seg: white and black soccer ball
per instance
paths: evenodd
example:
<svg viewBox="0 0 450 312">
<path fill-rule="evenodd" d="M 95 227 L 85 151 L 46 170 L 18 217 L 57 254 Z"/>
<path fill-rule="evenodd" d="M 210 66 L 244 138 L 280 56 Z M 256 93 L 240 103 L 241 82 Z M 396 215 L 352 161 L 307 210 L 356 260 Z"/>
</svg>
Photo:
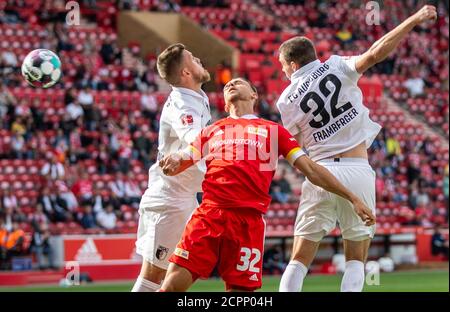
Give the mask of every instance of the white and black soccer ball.
<svg viewBox="0 0 450 312">
<path fill-rule="evenodd" d="M 62 74 L 61 67 L 61 62 L 58 56 L 53 52 L 49 50 L 45 49 L 38 49 L 30 52 L 25 58 L 22 64 L 21 70 L 22 74 L 25 79 L 31 86 L 39 88 L 47 88 L 51 87 L 57 83 L 60 79 Z"/>
</svg>

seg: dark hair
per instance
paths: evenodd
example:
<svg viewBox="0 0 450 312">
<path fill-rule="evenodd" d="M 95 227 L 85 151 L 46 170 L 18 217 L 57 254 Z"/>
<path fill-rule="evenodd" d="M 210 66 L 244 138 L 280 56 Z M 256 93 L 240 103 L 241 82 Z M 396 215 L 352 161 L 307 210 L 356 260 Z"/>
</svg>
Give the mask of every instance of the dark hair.
<svg viewBox="0 0 450 312">
<path fill-rule="evenodd" d="M 248 83 L 253 91 L 258 94 L 258 92 L 256 86 L 249 80 L 245 78 L 241 77 L 237 77 L 236 79 L 240 79 Z"/>
<path fill-rule="evenodd" d="M 297 36 L 286 41 L 281 44 L 279 51 L 288 64 L 292 62 L 296 63 L 301 67 L 317 59 L 317 54 L 313 42 L 307 38 L 302 36 Z"/>
<path fill-rule="evenodd" d="M 180 69 L 183 59 L 183 51 L 185 50 L 185 46 L 181 43 L 177 43 L 172 45 L 167 48 L 158 56 L 157 61 L 157 68 L 159 75 L 171 85 L 175 85 L 179 83 L 179 73 Z"/>
</svg>

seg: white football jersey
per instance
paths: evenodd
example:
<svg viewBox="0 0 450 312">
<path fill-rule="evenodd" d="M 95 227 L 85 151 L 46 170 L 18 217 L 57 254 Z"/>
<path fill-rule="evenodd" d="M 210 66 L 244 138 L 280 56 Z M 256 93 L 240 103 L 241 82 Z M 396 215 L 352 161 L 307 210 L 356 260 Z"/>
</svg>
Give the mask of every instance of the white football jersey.
<svg viewBox="0 0 450 312">
<path fill-rule="evenodd" d="M 363 105 L 363 97 L 357 82 L 361 75 L 355 70 L 355 63 L 356 57 L 342 57 L 334 55 L 323 63 L 316 60 L 304 66 L 291 75 L 291 84 L 284 90 L 277 103 L 284 126 L 294 135 L 300 133 L 302 145 L 307 151 L 311 159 L 315 161 L 326 158 L 350 150 L 364 141 L 368 149 L 382 127 L 370 119 L 368 108 Z"/>
<path fill-rule="evenodd" d="M 171 177 L 164 175 L 159 165 L 159 160 L 168 155 L 183 149 L 193 142 L 202 129 L 210 122 L 211 117 L 208 97 L 202 90 L 200 94 L 190 89 L 173 87 L 171 92 L 164 105 L 161 115 L 158 142 L 158 158 L 156 163 L 152 165 L 149 171 L 149 178 L 148 187 L 140 204 L 146 207 L 157 206 L 170 206 L 171 202 L 179 206 L 180 198 L 192 198 L 196 193 L 201 191 L 201 186 L 206 168 L 204 161 L 202 161 L 179 174 L 175 176 Z"/>
</svg>

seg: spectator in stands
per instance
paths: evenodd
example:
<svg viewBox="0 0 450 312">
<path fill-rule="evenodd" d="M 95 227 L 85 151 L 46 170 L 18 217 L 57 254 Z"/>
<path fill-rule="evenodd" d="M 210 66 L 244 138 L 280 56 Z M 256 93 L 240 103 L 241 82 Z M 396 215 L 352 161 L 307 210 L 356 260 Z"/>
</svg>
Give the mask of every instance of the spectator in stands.
<svg viewBox="0 0 450 312">
<path fill-rule="evenodd" d="M 434 232 L 431 239 L 431 249 L 432 255 L 436 256 L 439 255 L 443 255 L 448 261 L 449 257 L 449 241 L 445 239 L 443 235 L 441 233 L 439 227 L 436 226 L 434 229 Z"/>
<path fill-rule="evenodd" d="M 11 67 L 15 69 L 18 69 L 18 62 L 17 57 L 13 51 L 12 53 L 12 50 L 5 49 L 7 50 L 4 50 L 1 56 L 1 57 L 3 60 L 5 65 L 9 67 Z"/>
<path fill-rule="evenodd" d="M 419 188 L 417 196 L 417 206 L 425 207 L 429 205 L 430 203 L 430 198 L 428 194 L 429 192 L 430 191 L 425 188 L 419 187 Z"/>
<path fill-rule="evenodd" d="M 78 200 L 79 199 L 82 204 L 86 202 L 89 202 L 92 198 L 93 190 L 93 186 L 92 182 L 87 173 L 86 170 L 82 170 L 80 179 L 75 182 L 71 190 Z"/>
<path fill-rule="evenodd" d="M 127 133 L 122 133 L 119 137 L 119 146 L 120 146 L 118 150 L 119 170 L 123 173 L 127 173 L 130 169 L 130 159 L 132 155 L 133 142 L 131 139 L 130 135 Z"/>
<path fill-rule="evenodd" d="M 90 130 L 93 130 L 95 125 L 94 110 L 93 106 L 94 104 L 94 98 L 90 86 L 87 86 L 87 87 L 83 89 L 78 93 L 78 97 L 77 99 L 81 106 L 83 110 L 83 114 L 85 123 L 86 123 L 85 127 Z"/>
<path fill-rule="evenodd" d="M 226 84 L 232 79 L 232 73 L 231 68 L 226 61 L 222 61 L 217 67 L 216 72 L 216 79 L 217 91 L 221 92 Z"/>
<path fill-rule="evenodd" d="M 7 269 L 7 251 L 6 244 L 8 237 L 8 230 L 7 230 L 3 219 L 0 216 L 0 270 L 4 270 Z"/>
<path fill-rule="evenodd" d="M 143 92 L 140 99 L 141 107 L 142 112 L 143 116 L 151 120 L 156 119 L 156 116 L 158 108 L 158 104 L 156 98 L 153 93 L 154 92 L 153 87 L 147 87 L 145 91 L 146 92 Z"/>
<path fill-rule="evenodd" d="M 11 126 L 11 132 L 14 134 L 19 134 L 23 136 L 26 136 L 28 130 L 25 122 L 25 118 L 23 118 L 19 116 L 20 117 L 17 117 L 15 121 L 14 120 Z"/>
<path fill-rule="evenodd" d="M 33 234 L 31 243 L 30 248 L 31 253 L 35 255 L 38 265 L 39 269 L 42 270 L 49 268 L 54 269 L 56 268 L 54 262 L 54 253 L 52 248 L 49 242 L 50 236 L 50 231 L 45 223 L 39 223 L 36 227 Z M 47 256 L 47 260 L 48 266 L 45 265 L 45 256 Z"/>
<path fill-rule="evenodd" d="M 79 221 L 81 225 L 84 229 L 92 229 L 97 227 L 97 223 L 96 221 L 95 214 L 93 213 L 91 205 L 87 204 L 83 204 L 83 211 L 79 217 Z"/>
<path fill-rule="evenodd" d="M 126 193 L 126 181 L 124 175 L 120 170 L 116 175 L 116 176 L 115 180 L 110 182 L 109 185 L 111 192 L 113 198 L 118 201 L 122 204 L 127 204 Z"/>
<path fill-rule="evenodd" d="M 114 211 L 114 207 L 110 204 L 108 204 L 105 209 L 104 209 L 97 213 L 96 218 L 98 225 L 103 228 L 109 230 L 116 228 L 116 223 L 117 219 L 116 215 Z"/>
<path fill-rule="evenodd" d="M 142 192 L 140 188 L 136 182 L 135 178 L 132 172 L 130 170 L 127 175 L 125 179 L 125 200 L 126 204 L 130 204 L 131 205 L 137 209 L 139 207 L 140 199 L 142 195 Z"/>
<path fill-rule="evenodd" d="M 66 108 L 66 112 L 67 112 L 71 122 L 73 123 L 77 123 L 78 120 L 83 117 L 84 113 L 83 107 L 82 107 L 78 101 L 79 100 L 74 100 L 72 103 L 68 104 Z"/>
<path fill-rule="evenodd" d="M 387 156 L 400 156 L 402 153 L 399 141 L 390 133 L 389 133 L 388 137 L 386 140 L 386 148 Z"/>
<path fill-rule="evenodd" d="M 108 65 L 113 63 L 115 59 L 119 57 L 119 52 L 117 48 L 112 42 L 111 38 L 107 37 L 103 43 L 100 50 L 100 54 L 104 64 Z"/>
<path fill-rule="evenodd" d="M 134 139 L 133 143 L 134 147 L 133 152 L 134 156 L 133 157 L 143 162 L 145 170 L 146 168 L 147 170 L 151 163 L 151 159 L 150 152 L 154 143 L 151 139 L 152 133 L 148 126 L 144 125 L 142 128 L 142 131 L 136 131 L 134 134 Z"/>
<path fill-rule="evenodd" d="M 2 215 L 5 224 L 5 228 L 9 231 L 12 231 L 14 222 L 21 222 L 26 220 L 26 219 L 23 213 L 22 214 L 20 210 L 18 207 L 14 209 L 15 208 L 10 207 L 6 207 L 3 212 L 3 217 Z"/>
<path fill-rule="evenodd" d="M 416 97 L 424 94 L 424 92 L 425 82 L 421 76 L 420 71 L 416 70 L 415 70 L 412 77 L 407 79 L 404 84 L 404 85 L 408 90 L 411 96 Z"/>
<path fill-rule="evenodd" d="M 47 156 L 47 163 L 44 164 L 41 170 L 41 175 L 45 177 L 49 180 L 60 180 L 64 179 L 65 175 L 65 170 L 63 165 L 57 161 L 56 156 L 51 153 L 50 152 Z"/>
<path fill-rule="evenodd" d="M 282 170 L 279 176 L 275 176 L 273 180 L 271 185 L 271 189 L 270 193 L 274 201 L 281 203 L 286 203 L 288 202 L 290 198 L 289 194 L 293 193 L 292 192 L 289 182 L 286 179 L 286 170 Z"/>
<path fill-rule="evenodd" d="M 345 49 L 348 45 L 352 43 L 353 39 L 353 37 L 352 33 L 348 24 L 344 24 L 342 28 L 336 33 L 336 37 L 340 42 L 344 48 Z"/>
<path fill-rule="evenodd" d="M 62 197 L 59 189 L 57 188 L 51 192 L 50 188 L 47 186 L 42 189 L 41 194 L 38 199 L 38 203 L 42 205 L 44 212 L 47 216 L 52 222 L 63 222 L 71 220 L 72 216 L 70 211 L 68 207 L 67 201 Z"/>
<path fill-rule="evenodd" d="M 44 209 L 43 208 L 42 203 L 37 203 L 36 206 L 36 210 L 28 216 L 28 221 L 32 226 L 34 229 L 38 229 L 41 224 L 49 225 L 49 220 L 48 216 L 44 213 Z"/>
<path fill-rule="evenodd" d="M 54 186 L 58 189 L 58 193 L 63 200 L 66 201 L 68 211 L 72 212 L 79 206 L 78 203 L 77 199 L 74 194 L 63 180 L 56 180 Z"/>
<path fill-rule="evenodd" d="M 281 248 L 279 245 L 275 245 L 265 251 L 263 258 L 263 269 L 268 271 L 270 275 L 274 274 L 275 273 L 281 274 L 285 269 L 287 264 L 284 262 L 283 257 L 283 253 Z"/>
<path fill-rule="evenodd" d="M 92 153 L 92 158 L 95 159 L 97 166 L 97 170 L 99 174 L 105 174 L 111 171 L 111 164 L 110 157 L 111 159 L 107 146 L 104 144 L 100 144 L 97 150 Z"/>
<path fill-rule="evenodd" d="M 11 257 L 18 256 L 22 255 L 24 252 L 23 248 L 24 246 L 25 233 L 24 232 L 20 227 L 18 222 L 14 221 L 12 224 L 12 229 L 8 234 L 6 242 L 6 250 L 7 256 L 6 254 L 7 259 L 10 259 Z"/>
<path fill-rule="evenodd" d="M 6 85 L 7 84 L 4 84 L 0 83 L 0 128 L 1 130 L 4 126 L 5 119 L 7 115 L 8 111 L 8 107 L 12 107 L 17 101 L 16 99 L 8 89 Z"/>
<path fill-rule="evenodd" d="M 18 202 L 17 198 L 12 191 L 12 190 L 11 186 L 10 186 L 5 189 L 4 189 L 3 193 L 0 197 L 0 212 L 2 212 L 2 210 L 10 209 L 14 210 L 18 208 Z"/>
</svg>

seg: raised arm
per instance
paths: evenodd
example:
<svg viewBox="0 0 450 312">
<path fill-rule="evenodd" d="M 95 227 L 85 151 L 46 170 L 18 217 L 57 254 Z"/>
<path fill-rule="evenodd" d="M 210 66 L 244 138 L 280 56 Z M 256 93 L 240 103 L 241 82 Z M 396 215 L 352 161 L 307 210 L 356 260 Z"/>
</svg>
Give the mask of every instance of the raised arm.
<svg viewBox="0 0 450 312">
<path fill-rule="evenodd" d="M 293 166 L 300 170 L 310 181 L 312 183 L 328 191 L 338 195 L 348 200 L 353 204 L 355 211 L 358 215 L 365 223 L 368 226 L 375 224 L 376 219 L 371 210 L 355 195 L 343 185 L 324 167 L 314 162 L 308 156 L 301 156 L 294 162 Z"/>
<path fill-rule="evenodd" d="M 376 64 L 384 60 L 390 53 L 394 51 L 402 39 L 416 26 L 424 22 L 437 19 L 437 15 L 436 8 L 431 5 L 425 5 L 416 13 L 408 18 L 395 28 L 374 43 L 368 51 L 363 54 L 356 60 L 355 65 L 356 71 L 361 74 Z"/>
</svg>

